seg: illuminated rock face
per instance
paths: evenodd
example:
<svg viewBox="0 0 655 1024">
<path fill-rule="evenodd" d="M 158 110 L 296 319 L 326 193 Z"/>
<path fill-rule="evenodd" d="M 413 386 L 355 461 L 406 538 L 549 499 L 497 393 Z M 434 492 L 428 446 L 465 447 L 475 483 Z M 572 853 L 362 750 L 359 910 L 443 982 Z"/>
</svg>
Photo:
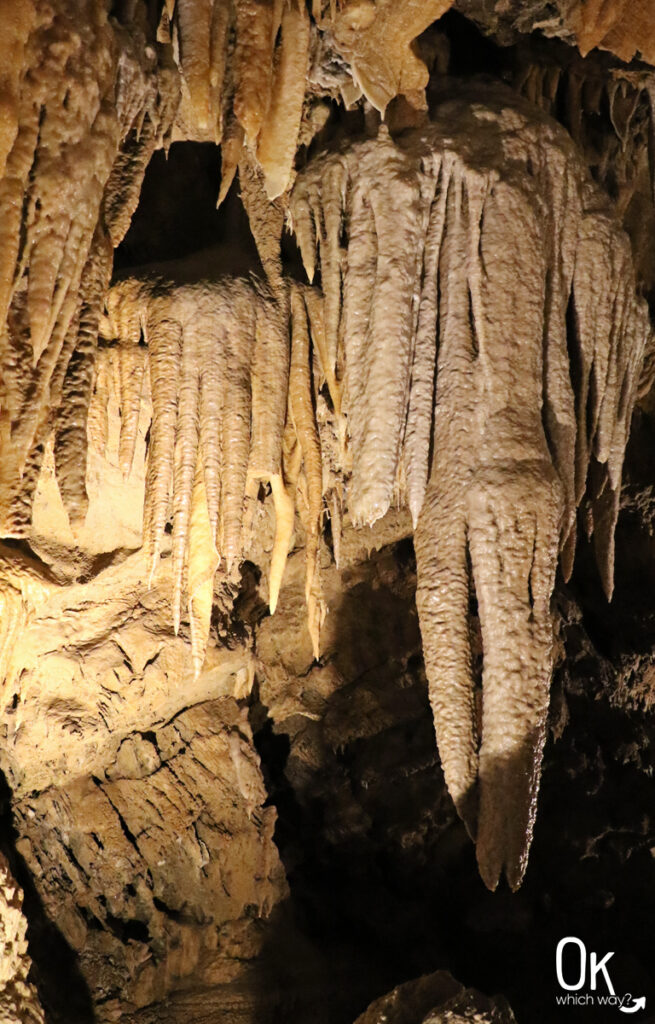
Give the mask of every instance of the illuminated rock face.
<svg viewBox="0 0 655 1024">
<path fill-rule="evenodd" d="M 12 877 L 9 866 L 4 856 L 0 855 L 0 948 L 2 952 L 2 963 L 0 969 L 0 1013 L 4 1021 L 29 1024 L 42 1024 L 44 1017 L 35 988 L 28 980 L 28 973 L 31 967 L 26 936 L 26 922 L 21 911 L 22 897 L 20 889 Z"/>
<path fill-rule="evenodd" d="M 613 536 L 618 512 L 622 464 L 650 326 L 646 304 L 637 299 L 628 238 L 613 220 L 569 139 L 555 124 L 487 87 L 484 103 L 472 89 L 438 108 L 429 127 L 405 132 L 396 143 L 386 134 L 311 162 L 297 180 L 290 204 L 306 268 L 311 276 L 318 242 L 325 296 L 328 375 L 341 378 L 352 453 L 347 505 L 354 522 L 370 526 L 396 502 L 408 504 L 414 522 L 418 572 L 417 599 L 439 751 L 450 792 L 472 835 L 478 836 L 478 860 L 484 881 L 493 889 L 504 870 L 513 889 L 522 881 L 533 828 L 552 669 L 551 597 L 559 552 L 568 579 L 575 549 L 577 507 L 583 502 L 608 597 L 613 587 Z M 477 594 L 483 644 L 482 721 L 478 728 L 469 629 L 470 593 Z"/>
<path fill-rule="evenodd" d="M 8 952 L 0 968 L 0 1017 L 41 1020 L 61 1020 L 67 1009 L 52 996 L 42 952 L 31 975 L 17 876 L 32 908 L 51 919 L 85 983 L 100 1020 L 135 1021 L 193 1019 L 217 998 L 249 1020 L 274 1019 L 284 1002 L 286 959 L 298 958 L 292 984 L 305 993 L 326 983 L 284 907 L 298 872 L 290 821 L 317 858 L 350 831 L 376 843 L 376 814 L 403 821 L 401 849 L 417 842 L 405 817 L 428 814 L 425 864 L 464 820 L 485 885 L 522 885 L 533 835 L 554 665 L 563 655 L 554 638 L 552 601 L 558 567 L 569 581 L 579 533 L 592 540 L 603 588 L 611 596 L 623 468 L 633 410 L 655 367 L 646 292 L 655 280 L 655 256 L 648 246 L 652 72 L 517 49 L 511 90 L 496 83 L 445 78 L 448 44 L 456 55 L 461 21 L 439 22 L 450 3 L 325 3 L 186 0 L 165 3 L 21 0 L 7 16 L 8 55 L 0 71 L 0 354 L 0 768 L 11 790 L 10 860 L 0 859 L 0 935 Z M 184 140 L 220 147 L 219 216 L 240 226 L 207 249 L 169 239 L 171 259 L 113 270 L 114 252 L 128 233 L 152 154 Z M 598 43 L 627 60 L 637 44 L 650 57 L 640 12 L 589 4 L 552 19 L 549 31 L 587 50 Z M 512 1019 L 509 1009 L 460 990 L 440 1009 L 425 1005 L 422 1020 Z M 454 5 L 506 39 L 530 28 L 526 13 L 470 2 Z M 377 751 L 357 782 L 339 758 L 370 742 Z M 361 979 L 361 1005 L 396 983 Z M 391 795 L 397 774 L 411 781 L 402 813 Z M 171 187 L 164 202 L 182 206 L 190 198 Z"/>
</svg>

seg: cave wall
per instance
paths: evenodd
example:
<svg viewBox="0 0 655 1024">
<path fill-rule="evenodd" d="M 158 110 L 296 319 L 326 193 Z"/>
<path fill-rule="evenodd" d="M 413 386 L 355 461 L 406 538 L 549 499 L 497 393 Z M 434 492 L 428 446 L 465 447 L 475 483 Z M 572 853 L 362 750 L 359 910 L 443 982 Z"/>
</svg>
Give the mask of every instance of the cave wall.
<svg viewBox="0 0 655 1024">
<path fill-rule="evenodd" d="M 241 498 L 249 529 L 229 572 L 199 576 L 204 636 L 199 644 L 188 571 L 175 562 L 176 527 L 165 500 L 155 576 L 141 546 L 158 389 L 145 371 L 144 336 L 137 316 L 134 360 L 121 366 L 116 326 L 124 313 L 107 298 L 129 282 L 164 273 L 176 289 L 210 275 L 245 280 L 275 317 L 288 315 L 283 275 L 305 296 L 302 238 L 281 229 L 293 205 L 290 187 L 328 154 L 378 136 L 382 117 L 394 138 L 409 137 L 481 73 L 529 106 L 537 123 L 559 122 L 617 225 L 627 232 L 639 297 L 653 298 L 653 49 L 647 5 L 444 3 L 394 5 L 379 1 L 342 5 L 288 3 L 276 27 L 276 6 L 237 4 L 231 29 L 227 5 L 83 4 L 17 3 L 8 39 L 25 53 L 3 80 L 4 250 L 0 297 L 9 314 L 3 338 L 3 499 L 0 743 L 3 896 L 0 913 L 14 959 L 0 986 L 7 1021 L 326 1021 L 456 1021 L 557 1021 L 552 951 L 563 934 L 578 934 L 593 948 L 616 949 L 613 973 L 624 990 L 655 999 L 652 978 L 653 575 L 652 348 L 627 363 L 640 388 L 621 490 L 612 603 L 606 601 L 588 538 L 581 538 L 571 579 L 560 573 L 544 621 L 553 626 L 553 676 L 539 808 L 531 859 L 521 890 L 488 892 L 479 878 L 473 846 L 452 802 L 437 747 L 416 603 L 417 573 L 411 515 L 396 502 L 372 527 L 357 528 L 341 487 L 340 417 L 326 367 L 315 355 L 303 376 L 323 460 L 319 511 L 313 513 L 308 448 L 290 514 L 271 462 Z M 485 644 L 480 609 L 472 592 L 464 618 L 477 715 Z M 319 352 L 320 330 L 305 297 L 311 348 Z M 80 144 L 70 124 L 91 109 L 87 137 Z M 287 431 L 283 483 L 288 488 L 294 456 Z M 280 448 L 287 398 L 269 376 L 280 409 Z M 402 983 L 437 970 L 450 972 L 412 988 Z M 170 608 L 175 588 L 184 595 L 178 624 Z M 72 165 L 78 170 L 73 191 L 61 191 Z M 215 321 L 206 320 L 197 336 L 211 339 Z M 578 1009 L 582 1019 L 601 1020 L 603 1011 Z M 190 298 L 190 324 L 201 307 Z"/>
</svg>

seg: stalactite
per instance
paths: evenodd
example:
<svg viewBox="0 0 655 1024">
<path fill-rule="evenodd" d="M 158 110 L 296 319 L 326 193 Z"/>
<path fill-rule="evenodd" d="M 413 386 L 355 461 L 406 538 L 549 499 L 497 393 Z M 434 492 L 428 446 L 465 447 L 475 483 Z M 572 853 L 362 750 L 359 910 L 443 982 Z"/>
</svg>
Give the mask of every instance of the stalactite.
<svg viewBox="0 0 655 1024">
<path fill-rule="evenodd" d="M 54 5 L 31 0 L 32 25 L 25 16 L 21 71 L 14 91 L 19 120 L 0 183 L 3 258 L 0 268 L 0 314 L 4 376 L 0 401 L 10 434 L 3 442 L 0 488 L 0 529 L 4 536 L 23 536 L 29 529 L 31 502 L 43 442 L 53 427 L 57 433 L 56 456 L 62 495 L 73 522 L 83 518 L 85 507 L 86 422 L 95 353 L 97 319 L 111 269 L 112 247 L 120 241 L 135 207 L 147 159 L 174 115 L 174 87 L 169 69 L 164 68 L 158 80 L 155 55 L 139 32 L 126 33 L 89 2 L 82 5 L 63 0 Z"/>
<path fill-rule="evenodd" d="M 199 674 L 202 668 L 209 634 L 213 601 L 213 591 L 214 577 L 219 561 L 215 546 L 216 535 L 209 518 L 204 468 L 201 451 L 198 449 L 192 495 L 188 543 L 188 596 L 191 639 L 191 651 L 195 674 Z"/>
<path fill-rule="evenodd" d="M 108 437 L 108 407 L 112 377 L 111 353 L 109 349 L 99 349 L 95 362 L 92 390 L 87 419 L 87 434 L 89 442 L 94 449 L 101 454 L 105 454 Z"/>
<path fill-rule="evenodd" d="M 299 240 L 306 266 L 313 267 L 311 223 L 317 224 L 327 322 L 335 306 L 340 316 L 328 330 L 328 364 L 334 364 L 334 339 L 343 346 L 344 406 L 353 468 L 342 462 L 348 511 L 356 521 L 373 523 L 398 498 L 409 505 L 416 528 L 419 616 L 438 742 L 447 785 L 476 843 L 481 875 L 492 889 L 504 872 L 513 888 L 521 885 L 534 823 L 552 664 L 552 627 L 549 606 L 558 554 L 568 575 L 575 544 L 576 508 L 588 504 L 601 575 L 611 591 L 613 540 L 624 451 L 650 326 L 645 303 L 636 298 L 629 244 L 565 133 L 552 121 L 500 90 L 486 89 L 483 104 L 474 85 L 438 108 L 430 125 L 390 139 L 387 133 L 315 159 L 298 177 L 291 198 L 291 223 L 300 225 Z M 468 620 L 471 591 L 477 595 L 483 643 L 482 728 L 478 737 Z M 330 298 L 343 289 L 343 304 Z"/>
<path fill-rule="evenodd" d="M 309 331 L 309 318 L 303 290 L 293 285 L 291 295 L 292 345 L 289 384 L 289 419 L 297 441 L 295 458 L 296 466 L 292 481 L 293 490 L 299 488 L 300 500 L 296 502 L 306 533 L 305 548 L 306 570 L 305 595 L 308 613 L 308 623 L 315 659 L 320 655 L 320 629 L 324 615 L 320 586 L 319 551 L 323 509 L 323 475 L 320 443 L 314 410 L 312 360 Z M 304 472 L 300 478 L 301 464 Z"/>
<path fill-rule="evenodd" d="M 299 0 L 293 0 L 283 12 L 281 26 L 281 41 L 279 45 L 279 57 L 275 71 L 270 107 L 258 139 L 257 148 L 257 157 L 264 173 L 267 193 L 272 200 L 285 191 L 290 181 L 296 151 L 306 85 L 306 77 L 309 57 L 310 25 L 305 5 Z"/>
<path fill-rule="evenodd" d="M 96 234 L 85 268 L 81 287 L 79 320 L 75 325 L 74 349 L 69 359 L 65 359 L 66 366 L 55 429 L 55 463 L 60 492 L 72 524 L 83 522 L 87 507 L 86 482 L 86 460 L 85 456 L 88 412 L 91 393 L 94 359 L 101 303 L 110 278 L 112 255 L 112 247 L 107 236 L 101 231 Z"/>
<path fill-rule="evenodd" d="M 275 41 L 280 24 L 281 6 L 273 0 L 235 0 L 236 30 L 236 45 L 234 57 L 234 78 L 235 84 L 234 111 L 244 131 L 247 144 L 254 150 L 271 99 L 273 64 Z"/>
<path fill-rule="evenodd" d="M 270 481 L 277 511 L 277 539 L 270 591 L 277 587 L 275 573 L 281 574 L 289 545 L 280 560 L 281 536 L 288 530 L 288 513 L 281 491 L 281 451 L 288 376 L 288 343 L 280 322 L 278 302 L 262 283 L 237 279 L 222 279 L 177 286 L 164 278 L 130 277 L 113 285 L 107 297 L 107 320 L 102 332 L 119 342 L 110 358 L 120 368 L 127 354 L 144 350 L 137 344 L 142 333 L 147 344 L 153 411 L 148 458 L 144 520 L 144 544 L 152 578 L 158 563 L 172 492 L 173 618 L 176 631 L 181 622 L 185 572 L 188 578 L 186 591 L 191 619 L 194 667 L 199 672 L 207 643 L 213 578 L 217 566 L 230 577 L 242 563 L 244 544 L 244 504 L 248 480 Z M 132 424 L 137 424 L 135 376 L 128 373 L 118 392 L 122 418 L 121 449 L 128 405 L 132 407 Z M 98 405 L 107 395 L 105 360 L 99 364 L 91 432 L 101 439 L 105 429 Z M 129 432 L 131 456 L 134 431 Z"/>
<path fill-rule="evenodd" d="M 179 45 L 182 71 L 190 94 L 191 104 L 195 119 L 200 127 L 205 128 L 209 126 L 212 112 L 211 93 L 211 66 L 212 14 L 213 0 L 177 0 L 176 9 L 176 18 L 180 36 Z"/>
<path fill-rule="evenodd" d="M 242 155 L 244 143 L 244 137 L 243 128 L 235 118 L 231 118 L 228 122 L 221 145 L 221 178 L 217 202 L 218 208 L 226 198 L 235 177 Z"/>
<path fill-rule="evenodd" d="M 215 571 L 234 578 L 245 552 L 244 509 L 262 483 L 269 487 L 276 518 L 269 583 L 269 604 L 274 612 L 298 518 L 305 533 L 308 625 L 316 657 L 323 611 L 319 568 L 324 509 L 329 510 L 334 558 L 339 562 L 342 516 L 370 525 L 396 503 L 407 503 L 416 529 L 419 611 L 441 760 L 456 807 L 477 839 L 480 870 L 491 888 L 504 871 L 514 888 L 523 877 L 534 819 L 552 659 L 550 603 L 558 554 L 566 576 L 572 568 L 579 507 L 593 536 L 603 583 L 610 593 L 623 455 L 650 323 L 637 299 L 628 243 L 592 185 L 570 141 L 551 121 L 492 88 L 441 105 L 432 122 L 392 139 L 388 131 L 310 161 L 295 181 L 288 212 L 279 200 L 293 183 L 312 31 L 305 4 L 296 0 L 179 0 L 166 3 L 159 38 L 170 32 L 183 83 L 182 106 L 203 137 L 222 141 L 221 202 L 238 169 L 242 197 L 267 281 L 218 279 L 178 285 L 171 279 L 135 275 L 111 287 L 100 331 L 105 339 L 94 368 L 101 299 L 111 268 L 112 250 L 125 235 L 151 152 L 169 141 L 181 90 L 176 70 L 103 16 L 81 19 L 74 0 L 33 0 L 22 23 L 7 23 L 23 69 L 0 78 L 0 315 L 2 335 L 0 502 L 3 535 L 26 536 L 42 453 L 54 428 L 58 484 L 73 524 L 85 511 L 84 433 L 101 450 L 107 442 L 106 402 L 113 387 L 120 411 L 119 468 L 131 472 L 143 390 L 150 381 L 152 404 L 144 518 L 144 547 L 152 578 L 172 513 L 173 623 L 179 629 L 187 600 L 194 670 L 200 672 L 210 626 Z M 335 7 L 330 19 L 333 44 L 367 98 L 381 111 L 399 93 L 423 110 L 427 70 L 409 43 L 450 4 L 378 2 Z M 542 109 L 554 109 L 566 87 L 572 133 L 584 134 L 582 106 L 599 107 L 599 93 L 576 72 L 530 67 L 521 87 Z M 616 77 L 605 96 L 617 141 L 626 151 L 653 86 Z M 283 280 L 280 240 L 287 211 L 311 283 L 319 260 L 321 292 Z M 478 734 L 468 617 L 472 591 L 477 597 L 484 645 L 482 731 Z M 605 40 L 614 31 L 597 3 L 588 13 L 587 37 Z"/>
</svg>

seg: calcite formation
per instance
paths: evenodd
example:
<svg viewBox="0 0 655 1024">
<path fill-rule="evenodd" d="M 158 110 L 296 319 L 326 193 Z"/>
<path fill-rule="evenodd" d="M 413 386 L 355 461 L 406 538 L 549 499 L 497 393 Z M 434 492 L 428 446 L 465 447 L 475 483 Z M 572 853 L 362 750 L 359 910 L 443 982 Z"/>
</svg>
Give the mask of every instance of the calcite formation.
<svg viewBox="0 0 655 1024">
<path fill-rule="evenodd" d="M 115 285 L 108 294 L 107 334 L 121 342 L 115 353 L 122 415 L 120 444 L 127 473 L 131 467 L 144 367 L 133 362 L 142 336 L 147 346 L 153 409 L 144 522 L 144 542 L 152 579 L 158 563 L 168 514 L 171 485 L 173 497 L 173 617 L 176 633 L 179 629 L 183 575 L 186 567 L 194 662 L 198 672 L 204 659 L 211 614 L 214 572 L 221 561 L 228 577 L 241 563 L 245 544 L 243 514 L 247 488 L 255 494 L 261 480 L 270 484 L 276 509 L 277 536 L 273 562 L 282 566 L 288 550 L 289 500 L 279 473 L 289 374 L 289 347 L 275 299 L 260 283 L 230 279 L 178 287 L 171 280 L 130 278 Z M 102 382 L 95 390 L 100 420 L 108 396 Z M 270 603 L 274 609 L 281 574 L 274 569 Z M 101 448 L 106 437 L 100 429 L 97 440 Z"/>
<path fill-rule="evenodd" d="M 302 464 L 307 554 L 306 600 L 316 656 L 322 615 L 316 558 L 328 478 L 321 466 L 336 462 L 347 509 L 355 524 L 371 526 L 394 504 L 408 504 L 416 532 L 419 609 L 440 753 L 455 804 L 477 842 L 481 874 L 492 889 L 505 871 L 513 888 L 522 882 L 534 822 L 552 664 L 550 603 L 559 553 L 565 577 L 571 574 L 579 508 L 594 543 L 605 590 L 612 595 L 613 545 L 624 451 L 650 329 L 646 305 L 636 297 L 629 245 L 564 132 L 502 92 L 480 103 L 473 90 L 444 104 L 429 125 L 392 139 L 383 127 L 375 138 L 318 158 L 299 175 L 289 209 L 310 282 L 319 252 L 324 309 L 312 319 L 303 290 L 291 287 L 291 366 L 276 297 L 236 280 L 185 286 L 130 277 L 108 293 L 109 334 L 119 339 L 119 361 L 143 339 L 148 345 L 153 406 L 144 536 L 153 571 L 156 566 L 173 482 L 173 620 L 179 630 L 185 560 L 196 672 L 201 667 L 208 636 L 213 574 L 222 559 L 228 575 L 243 556 L 243 511 L 248 482 L 269 481 L 276 511 L 276 538 L 271 562 L 270 604 L 273 612 L 290 543 Z M 469 639 L 470 595 L 477 597 L 485 649 L 480 723 Z M 332 443 L 323 452 L 315 409 L 324 380 L 332 407 Z M 123 419 L 130 453 L 135 412 Z M 289 440 L 281 452 L 287 391 Z M 129 375 L 138 392 L 142 375 Z M 315 357 L 318 391 L 310 372 Z"/>
<path fill-rule="evenodd" d="M 629 244 L 588 175 L 569 138 L 559 128 L 501 93 L 483 103 L 470 91 L 441 105 L 429 126 L 392 139 L 383 127 L 377 137 L 317 159 L 298 177 L 290 211 L 310 280 L 318 247 L 324 296 L 327 371 L 341 381 L 353 459 L 346 503 L 355 522 L 371 525 L 396 502 L 407 503 L 413 517 L 418 566 L 418 604 L 438 743 L 449 789 L 477 844 L 480 873 L 492 889 L 504 870 L 513 888 L 522 882 L 533 827 L 552 664 L 552 632 L 549 606 L 559 551 L 565 577 L 570 576 L 576 537 L 576 508 L 583 506 L 587 532 L 594 537 L 600 572 L 608 595 L 612 591 L 613 543 L 625 447 L 650 325 L 646 304 L 637 298 Z M 480 725 L 468 628 L 470 596 L 477 597 L 484 652 Z"/>
<path fill-rule="evenodd" d="M 514 1014 L 501 996 L 491 1000 L 473 990 L 466 990 L 445 972 L 437 972 L 399 986 L 390 993 L 377 1000 L 358 1018 L 355 1024 L 410 1024 L 464 1024 L 469 1021 L 475 1024 L 515 1024 Z"/>
<path fill-rule="evenodd" d="M 309 723 L 325 717 L 335 752 L 343 743 L 326 710 L 339 688 L 339 587 L 352 587 L 369 550 L 413 536 L 417 562 L 416 601 L 441 766 L 455 807 L 476 843 L 480 875 L 491 890 L 504 875 L 515 890 L 524 878 L 535 818 L 554 654 L 551 602 L 557 570 L 569 580 L 580 532 L 592 542 L 604 591 L 610 598 L 624 457 L 635 403 L 655 377 L 655 350 L 645 294 L 655 285 L 655 249 L 630 244 L 650 231 L 638 211 L 645 195 L 652 215 L 655 85 L 650 68 L 541 51 L 533 41 L 503 66 L 514 87 L 445 77 L 448 41 L 433 25 L 452 5 L 507 40 L 533 23 L 587 52 L 598 45 L 623 60 L 655 60 L 647 3 L 480 3 L 475 0 L 312 0 L 16 0 L 3 8 L 0 75 L 0 765 L 12 790 L 17 846 L 64 938 L 78 954 L 103 1020 L 147 1020 L 142 1008 L 192 986 L 229 985 L 262 949 L 265 922 L 287 893 L 251 720 L 265 713 L 292 733 L 289 771 L 302 776 L 315 753 Z M 129 230 L 152 153 L 182 141 L 221 146 L 215 201 L 227 219 L 239 207 L 253 259 L 215 262 L 213 248 L 184 261 L 171 239 L 169 261 L 134 267 L 113 257 Z M 19 889 L 0 856 L 0 1016 L 11 1022 L 44 1020 L 30 977 Z M 458 990 L 419 1011 L 424 1020 L 512 1019 L 509 1009 Z M 340 724 L 351 739 L 365 735 L 370 693 L 369 677 Z M 296 651 L 275 648 L 280 613 L 289 614 Z M 361 1020 L 386 1014 L 408 994 L 397 990 Z M 353 597 L 345 633 L 354 647 L 361 616 Z M 374 586 L 396 575 L 381 557 Z"/>
</svg>

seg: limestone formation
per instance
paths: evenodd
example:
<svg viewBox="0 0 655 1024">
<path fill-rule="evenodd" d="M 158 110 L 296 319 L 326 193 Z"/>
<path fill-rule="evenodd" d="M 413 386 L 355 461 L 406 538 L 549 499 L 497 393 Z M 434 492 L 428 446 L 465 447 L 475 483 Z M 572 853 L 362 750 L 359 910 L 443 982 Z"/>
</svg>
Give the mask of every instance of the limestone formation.
<svg viewBox="0 0 655 1024">
<path fill-rule="evenodd" d="M 644 715 L 652 703 L 652 418 L 655 346 L 649 310 L 655 295 L 655 50 L 649 4 L 605 0 L 0 0 L 0 1019 L 60 1023 L 351 1021 L 441 1022 L 514 1020 L 506 1000 L 478 993 L 506 990 L 528 1020 L 545 985 L 509 962 L 522 950 L 542 964 L 553 936 L 632 916 L 610 941 L 624 952 L 652 886 L 652 733 Z M 575 919 L 559 864 L 573 860 L 598 881 Z M 523 891 L 544 762 L 545 832 Z M 627 964 L 625 985 L 650 997 L 639 950 Z M 559 821 L 569 779 L 579 785 L 576 826 Z M 465 988 L 441 972 L 398 986 L 441 963 L 477 987 Z M 535 930 L 534 907 L 550 915 L 545 932 Z"/>
<path fill-rule="evenodd" d="M 34 987 L 28 978 L 30 963 L 26 933 L 27 923 L 21 911 L 22 895 L 18 886 L 13 879 L 6 858 L 0 853 L 0 970 L 0 1018 L 8 1024 L 43 1024 L 44 1016 Z"/>
<path fill-rule="evenodd" d="M 437 972 L 399 986 L 390 993 L 377 1000 L 358 1018 L 356 1024 L 428 1024 L 514 1024 L 515 1020 L 513 1013 L 503 998 L 488 999 L 480 993 L 465 989 L 447 972 Z"/>
<path fill-rule="evenodd" d="M 376 139 L 341 149 L 309 165 L 295 184 L 291 207 L 306 270 L 312 276 L 316 246 L 320 254 L 330 372 L 342 381 L 352 458 L 346 503 L 356 524 L 372 525 L 395 503 L 408 503 L 416 531 L 419 611 L 439 749 L 453 800 L 477 843 L 481 875 L 492 889 L 504 870 L 515 889 L 523 878 L 533 827 L 552 666 L 552 632 L 549 605 L 559 550 L 565 578 L 570 575 L 575 547 L 577 507 L 583 504 L 606 592 L 612 593 L 613 549 L 623 458 L 644 355 L 651 332 L 646 304 L 636 297 L 629 245 L 564 132 L 499 92 L 494 101 L 487 87 L 484 104 L 472 90 L 441 105 L 428 127 L 391 139 L 383 127 Z M 469 640 L 468 611 L 471 592 L 477 596 L 484 652 L 480 738 Z"/>
</svg>

